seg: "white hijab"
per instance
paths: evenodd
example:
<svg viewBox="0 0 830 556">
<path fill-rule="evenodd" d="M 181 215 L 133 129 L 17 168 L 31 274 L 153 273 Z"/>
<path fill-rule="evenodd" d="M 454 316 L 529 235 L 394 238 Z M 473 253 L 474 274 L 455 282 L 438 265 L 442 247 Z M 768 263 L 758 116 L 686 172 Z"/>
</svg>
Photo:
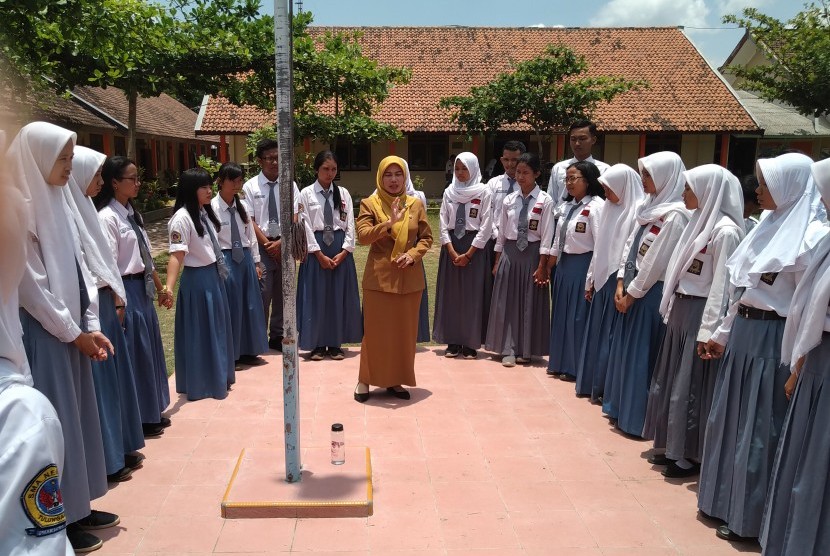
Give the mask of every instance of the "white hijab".
<svg viewBox="0 0 830 556">
<path fill-rule="evenodd" d="M 92 274 L 110 286 L 120 299 L 126 302 L 126 292 L 116 262 L 101 229 L 97 211 L 90 197 L 86 196 L 86 191 L 94 176 L 106 159 L 106 155 L 82 146 L 75 146 L 72 173 L 68 185 L 63 189 L 70 215 L 76 224 L 86 264 Z"/>
<path fill-rule="evenodd" d="M 407 177 L 406 186 L 406 195 L 411 196 L 418 198 L 421 202 L 425 211 L 427 207 L 426 199 L 423 192 L 415 189 L 411 178 L 411 174 L 406 159 L 401 158 L 405 166 L 404 170 Z"/>
<path fill-rule="evenodd" d="M 456 157 L 456 161 L 460 160 L 470 173 L 470 179 L 465 182 L 460 182 L 453 172 L 453 178 L 451 183 L 446 189 L 444 194 L 450 202 L 464 204 L 477 197 L 487 188 L 486 184 L 482 183 L 482 175 L 480 171 L 478 158 L 472 152 L 462 152 Z"/>
<path fill-rule="evenodd" d="M 685 167 L 680 157 L 675 152 L 663 151 L 638 159 L 638 166 L 641 173 L 644 169 L 648 171 L 656 187 L 656 194 L 648 196 L 645 201 L 639 206 L 636 217 L 638 222 L 641 226 L 655 221 L 673 211 L 681 211 L 689 215 L 682 200 L 682 194 L 685 183 L 683 175 Z"/>
<path fill-rule="evenodd" d="M 641 178 L 635 170 L 624 164 L 615 164 L 598 178 L 601 183 L 609 188 L 619 199 L 619 205 L 606 200 L 600 216 L 599 229 L 610 237 L 604 240 L 595 242 L 595 247 L 593 255 L 593 274 L 595 284 L 601 287 L 612 273 L 618 268 L 624 246 L 634 226 L 636 212 L 639 205 L 645 199 Z"/>
<path fill-rule="evenodd" d="M 795 291 L 787 318 L 782 341 L 782 363 L 793 364 L 819 344 L 823 334 L 830 297 L 830 235 L 826 235 L 816 247 L 812 262 L 805 272 Z M 830 158 L 812 164 L 811 170 L 815 186 L 822 198 L 830 202 Z"/>
<path fill-rule="evenodd" d="M 809 259 L 801 256 L 816 244 L 819 237 L 809 228 L 814 216 L 812 205 L 814 192 L 810 175 L 811 159 L 804 154 L 789 153 L 770 159 L 758 159 L 758 170 L 763 176 L 769 192 L 777 207 L 750 232 L 727 262 L 732 284 L 736 287 L 752 288 L 756 286 L 762 274 L 769 272 L 779 272 L 783 270 L 797 271 L 805 269 Z"/>
<path fill-rule="evenodd" d="M 68 208 L 61 187 L 49 185 L 46 181 L 62 149 L 70 142 L 74 145 L 77 134 L 46 122 L 33 122 L 22 128 L 10 146 L 8 156 L 13 176 L 28 186 L 29 197 L 27 201 L 28 220 L 28 231 L 39 244 L 49 289 L 53 296 L 67 308 L 76 324 L 81 322 L 79 283 L 76 274 L 76 261 L 80 260 L 71 226 L 67 216 Z M 21 305 L 26 306 L 26 300 L 22 299 Z"/>
<path fill-rule="evenodd" d="M 675 298 L 675 290 L 683 274 L 690 266 L 697 255 L 708 243 L 715 234 L 716 229 L 726 226 L 735 226 L 740 230 L 742 239 L 745 232 L 743 216 L 743 195 L 740 182 L 733 174 L 719 165 L 707 164 L 683 172 L 684 179 L 698 200 L 698 205 L 677 244 L 679 249 L 672 258 L 667 273 L 660 306 L 660 313 L 667 319 Z"/>
</svg>

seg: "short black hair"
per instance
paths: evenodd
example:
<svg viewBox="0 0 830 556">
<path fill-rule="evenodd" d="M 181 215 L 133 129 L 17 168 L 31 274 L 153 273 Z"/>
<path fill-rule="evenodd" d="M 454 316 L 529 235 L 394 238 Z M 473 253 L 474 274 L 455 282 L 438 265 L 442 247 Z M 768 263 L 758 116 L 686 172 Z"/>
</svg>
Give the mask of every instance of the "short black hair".
<svg viewBox="0 0 830 556">
<path fill-rule="evenodd" d="M 530 167 L 534 173 L 541 173 L 541 163 L 538 155 L 534 153 L 530 152 L 524 152 L 520 157 L 516 164 L 523 163 Z"/>
<path fill-rule="evenodd" d="M 586 119 L 582 119 L 574 122 L 570 125 L 568 135 L 575 129 L 588 127 L 590 135 L 595 136 L 597 135 L 597 130 L 596 125 L 591 121 Z"/>
<path fill-rule="evenodd" d="M 524 143 L 520 141 L 516 140 L 508 140 L 504 145 L 502 150 L 516 151 L 522 154 L 526 153 L 527 149 Z"/>
<path fill-rule="evenodd" d="M 578 161 L 568 166 L 568 169 L 575 168 L 580 172 L 587 182 L 587 186 L 586 195 L 598 196 L 604 199 L 605 195 L 604 189 L 598 179 L 600 176 L 600 172 L 597 166 L 591 162 L 587 161 Z M 571 201 L 574 197 L 569 194 L 565 198 L 566 201 Z"/>
<path fill-rule="evenodd" d="M 265 151 L 271 150 L 280 146 L 277 140 L 272 138 L 263 138 L 258 141 L 256 147 L 256 157 L 261 159 Z"/>
<path fill-rule="evenodd" d="M 741 184 L 745 205 L 751 203 L 757 205 L 759 204 L 756 191 L 759 185 L 759 182 L 757 178 L 754 174 L 747 174 L 742 180 Z"/>
</svg>

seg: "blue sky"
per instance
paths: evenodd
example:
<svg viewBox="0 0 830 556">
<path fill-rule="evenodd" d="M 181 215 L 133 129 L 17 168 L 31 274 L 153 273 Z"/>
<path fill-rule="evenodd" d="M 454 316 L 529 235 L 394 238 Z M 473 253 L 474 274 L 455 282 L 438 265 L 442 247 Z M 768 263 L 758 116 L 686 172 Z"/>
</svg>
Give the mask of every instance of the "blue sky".
<svg viewBox="0 0 830 556">
<path fill-rule="evenodd" d="M 685 26 L 687 35 L 712 65 L 716 67 L 722 64 L 742 35 L 742 29 L 723 29 L 729 27 L 721 22 L 722 16 L 728 13 L 739 13 L 746 6 L 752 5 L 767 14 L 783 20 L 788 19 L 803 8 L 803 2 L 798 0 L 580 0 L 565 2 L 558 0 L 527 0 L 515 3 L 503 0 L 411 0 L 407 2 L 380 0 L 303 0 L 304 9 L 314 13 L 315 24 L 324 25 L 369 26 L 423 26 L 446 25 L 514 27 L 533 26 L 597 27 L 646 26 Z M 272 14 L 274 3 L 270 0 L 263 0 L 263 9 Z"/>
</svg>

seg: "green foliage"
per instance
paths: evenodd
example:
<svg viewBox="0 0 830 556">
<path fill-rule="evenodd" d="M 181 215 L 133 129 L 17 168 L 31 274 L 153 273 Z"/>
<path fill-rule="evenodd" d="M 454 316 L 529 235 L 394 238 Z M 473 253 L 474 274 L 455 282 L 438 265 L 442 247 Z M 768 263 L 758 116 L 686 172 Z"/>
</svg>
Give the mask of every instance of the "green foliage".
<svg viewBox="0 0 830 556">
<path fill-rule="evenodd" d="M 258 142 L 263 139 L 270 139 L 277 140 L 276 126 L 272 124 L 268 124 L 256 130 L 247 136 L 246 141 L 246 150 L 249 158 L 254 158 L 256 153 L 256 147 Z"/>
<path fill-rule="evenodd" d="M 753 8 L 743 9 L 743 17 L 732 15 L 724 16 L 724 22 L 736 24 L 744 28 L 760 47 L 767 50 L 770 64 L 751 67 L 737 65 L 726 68 L 744 82 L 743 87 L 757 91 L 764 99 L 783 101 L 793 105 L 802 114 L 809 117 L 830 113 L 830 8 L 825 0 L 819 5 L 811 4 L 787 22 L 782 22 Z"/>
<path fill-rule="evenodd" d="M 425 179 L 422 176 L 418 175 L 413 175 L 412 177 L 413 187 L 417 190 L 422 191 L 425 183 Z"/>
<path fill-rule="evenodd" d="M 168 198 L 167 195 L 167 187 L 158 180 L 152 180 L 150 181 L 142 181 L 138 196 L 135 200 L 136 205 L 140 212 L 144 213 L 161 208 L 167 205 Z"/>
<path fill-rule="evenodd" d="M 203 155 L 200 155 L 197 161 L 197 166 L 198 166 L 206 170 L 212 177 L 216 177 L 217 174 L 221 166 L 221 163 Z"/>
<path fill-rule="evenodd" d="M 590 117 L 600 102 L 607 102 L 622 93 L 647 87 L 647 82 L 640 80 L 629 80 L 616 76 L 602 76 L 590 77 L 582 75 L 588 70 L 588 64 L 584 57 L 575 53 L 564 45 L 549 45 L 541 56 L 515 64 L 512 71 L 502 73 L 489 83 L 471 88 L 468 96 L 455 96 L 442 98 L 438 106 L 451 111 L 451 118 L 466 134 L 493 133 L 510 124 L 526 124 L 538 134 L 549 134 L 566 129 L 573 121 Z"/>
<path fill-rule="evenodd" d="M 296 150 L 295 155 L 294 178 L 300 188 L 306 185 L 313 183 L 316 179 L 316 175 L 313 169 L 313 162 L 314 154 Z M 266 125 L 259 129 L 248 135 L 246 141 L 246 150 L 249 157 L 255 157 L 256 146 L 259 141 L 264 138 L 277 139 L 277 133 L 274 125 Z M 254 164 L 251 169 L 251 173 L 260 171 Z"/>
</svg>

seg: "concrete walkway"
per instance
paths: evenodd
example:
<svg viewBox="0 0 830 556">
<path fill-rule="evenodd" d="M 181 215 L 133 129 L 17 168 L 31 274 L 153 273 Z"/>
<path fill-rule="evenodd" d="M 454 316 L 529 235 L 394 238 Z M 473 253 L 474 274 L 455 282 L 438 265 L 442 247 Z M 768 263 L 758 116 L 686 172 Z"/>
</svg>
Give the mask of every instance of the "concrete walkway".
<svg viewBox="0 0 830 556">
<path fill-rule="evenodd" d="M 646 460 L 650 444 L 620 435 L 611 428 L 597 406 L 574 396 L 573 385 L 547 377 L 543 364 L 507 369 L 481 353 L 477 361 L 445 359 L 441 349 L 419 349 L 415 363 L 418 382 L 410 401 L 400 401 L 379 390 L 363 405 L 351 399 L 359 362 L 357 350 L 351 350 L 344 361 L 301 362 L 301 435 L 303 447 L 328 446 L 332 422 L 344 423 L 347 449 L 366 444 L 371 449 L 374 474 L 374 515 L 370 518 L 225 520 L 220 517 L 220 502 L 241 449 L 282 445 L 281 357 L 276 352 L 265 357 L 269 364 L 237 372 L 237 382 L 227 399 L 187 402 L 173 393 L 169 415 L 174 423 L 161 438 L 147 440 L 145 465 L 92 506 L 121 515 L 121 525 L 99 532 L 106 541 L 100 554 L 265 554 L 325 552 L 354 555 L 568 555 L 714 556 L 739 552 L 759 552 L 757 545 L 732 545 L 715 537 L 714 525 L 697 519 L 695 481 L 667 481 Z M 275 461 L 274 477 L 284 477 L 284 465 Z"/>
</svg>

